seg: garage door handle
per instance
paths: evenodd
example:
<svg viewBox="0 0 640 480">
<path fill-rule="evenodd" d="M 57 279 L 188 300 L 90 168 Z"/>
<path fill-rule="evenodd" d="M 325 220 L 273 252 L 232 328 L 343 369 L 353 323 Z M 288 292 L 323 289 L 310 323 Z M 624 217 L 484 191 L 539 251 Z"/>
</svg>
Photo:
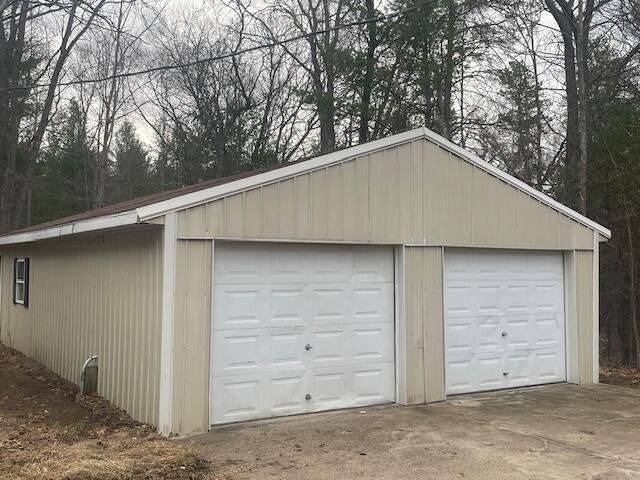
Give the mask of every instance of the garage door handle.
<svg viewBox="0 0 640 480">
<path fill-rule="evenodd" d="M 508 334 L 508 332 L 504 332 L 504 331 L 501 333 L 502 337 L 506 337 Z"/>
<path fill-rule="evenodd" d="M 307 351 L 311 349 L 312 347 L 312 345 L 310 344 L 306 344 L 305 346 L 305 350 L 307 350 Z"/>
<path fill-rule="evenodd" d="M 305 396 L 306 401 L 307 400 L 310 400 L 312 398 L 311 394 L 307 393 Z"/>
</svg>

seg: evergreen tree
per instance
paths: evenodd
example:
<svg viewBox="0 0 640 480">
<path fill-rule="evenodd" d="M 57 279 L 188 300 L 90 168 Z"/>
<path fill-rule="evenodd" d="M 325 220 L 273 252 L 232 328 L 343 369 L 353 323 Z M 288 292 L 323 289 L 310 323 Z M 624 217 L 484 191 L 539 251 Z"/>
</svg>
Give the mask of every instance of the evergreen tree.
<svg viewBox="0 0 640 480">
<path fill-rule="evenodd" d="M 112 188 L 110 188 L 112 201 L 123 201 L 153 192 L 153 186 L 151 180 L 151 170 L 147 152 L 137 135 L 133 124 L 129 121 L 125 121 L 117 132 L 115 140 L 115 163 L 110 181 Z"/>
<path fill-rule="evenodd" d="M 59 117 L 59 122 L 55 123 L 50 133 L 48 145 L 36 168 L 36 186 L 32 198 L 33 223 L 36 223 L 89 210 L 93 196 L 93 178 L 96 165 L 96 153 L 90 146 L 87 136 L 86 116 L 76 101 L 72 100 L 67 108 Z"/>
</svg>

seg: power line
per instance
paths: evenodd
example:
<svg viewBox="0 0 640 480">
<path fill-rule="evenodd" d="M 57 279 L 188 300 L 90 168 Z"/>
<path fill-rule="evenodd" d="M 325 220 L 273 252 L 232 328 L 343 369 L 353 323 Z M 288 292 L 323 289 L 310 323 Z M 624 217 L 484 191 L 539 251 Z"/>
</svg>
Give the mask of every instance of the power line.
<svg viewBox="0 0 640 480">
<path fill-rule="evenodd" d="M 403 10 L 389 14 L 365 19 L 335 26 L 325 29 L 301 34 L 267 44 L 261 44 L 220 55 L 196 60 L 189 62 L 170 65 L 164 65 L 126 72 L 93 79 L 79 79 L 62 82 L 56 84 L 46 83 L 36 83 L 31 85 L 10 87 L 0 91 L 23 90 L 27 90 L 35 88 L 48 88 L 52 86 L 69 86 L 85 84 L 94 84 L 116 79 L 128 78 L 135 76 L 163 71 L 185 68 L 206 63 L 218 61 L 234 57 L 243 54 L 284 45 L 319 35 L 357 26 L 393 19 L 415 11 L 426 6 L 435 4 L 436 0 L 429 0 Z"/>
</svg>

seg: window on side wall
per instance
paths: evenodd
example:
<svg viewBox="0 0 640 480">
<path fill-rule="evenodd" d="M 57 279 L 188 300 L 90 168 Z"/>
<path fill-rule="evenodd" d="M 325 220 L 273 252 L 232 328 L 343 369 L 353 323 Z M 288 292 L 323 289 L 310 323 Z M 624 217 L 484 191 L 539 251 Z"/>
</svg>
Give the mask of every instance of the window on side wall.
<svg viewBox="0 0 640 480">
<path fill-rule="evenodd" d="M 19 304 L 28 307 L 29 275 L 29 258 L 14 258 L 14 273 L 13 296 L 14 304 Z"/>
</svg>

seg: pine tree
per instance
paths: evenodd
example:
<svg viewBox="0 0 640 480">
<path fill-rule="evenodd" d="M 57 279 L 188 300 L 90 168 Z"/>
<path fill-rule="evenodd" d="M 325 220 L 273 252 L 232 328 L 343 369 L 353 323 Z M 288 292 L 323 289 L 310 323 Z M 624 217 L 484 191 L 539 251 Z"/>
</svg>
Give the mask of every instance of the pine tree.
<svg viewBox="0 0 640 480">
<path fill-rule="evenodd" d="M 115 161 L 113 174 L 110 183 L 112 184 L 110 200 L 115 201 L 126 200 L 153 192 L 153 186 L 150 180 L 151 170 L 147 152 L 137 135 L 133 124 L 129 121 L 125 121 L 116 134 L 115 143 Z"/>
</svg>

